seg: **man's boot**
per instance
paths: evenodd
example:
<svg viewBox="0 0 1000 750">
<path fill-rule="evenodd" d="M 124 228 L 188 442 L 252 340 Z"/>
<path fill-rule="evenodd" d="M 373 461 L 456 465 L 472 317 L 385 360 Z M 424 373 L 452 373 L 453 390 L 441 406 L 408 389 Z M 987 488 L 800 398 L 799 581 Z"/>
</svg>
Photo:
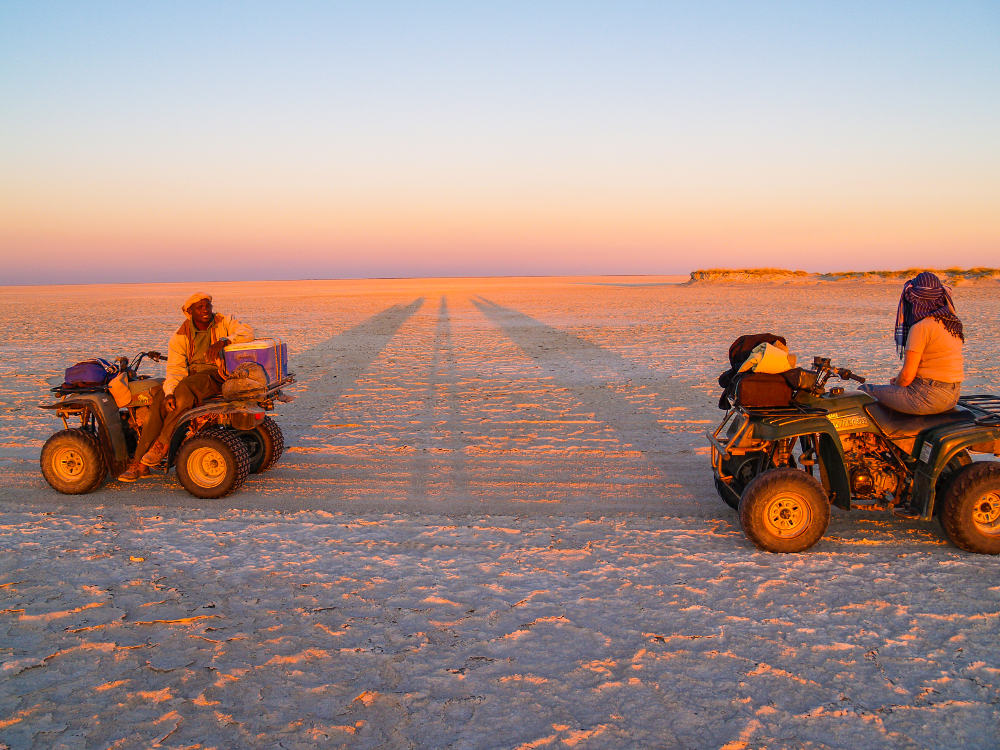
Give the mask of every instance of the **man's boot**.
<svg viewBox="0 0 1000 750">
<path fill-rule="evenodd" d="M 149 467 L 144 464 L 138 459 L 131 460 L 123 473 L 119 475 L 118 480 L 124 482 L 134 482 L 143 477 L 149 476 L 150 472 Z"/>
<path fill-rule="evenodd" d="M 148 467 L 158 466 L 167 453 L 167 448 L 166 444 L 157 439 L 141 459 L 141 462 Z"/>
</svg>

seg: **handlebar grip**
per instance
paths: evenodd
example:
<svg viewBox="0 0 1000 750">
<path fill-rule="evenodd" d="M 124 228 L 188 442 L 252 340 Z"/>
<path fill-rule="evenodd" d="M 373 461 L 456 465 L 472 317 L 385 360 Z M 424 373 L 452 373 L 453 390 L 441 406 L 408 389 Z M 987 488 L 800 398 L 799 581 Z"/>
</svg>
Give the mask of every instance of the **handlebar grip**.
<svg viewBox="0 0 1000 750">
<path fill-rule="evenodd" d="M 837 369 L 836 373 L 841 379 L 846 380 L 854 380 L 860 383 L 863 383 L 867 380 L 863 377 L 853 373 L 848 369 Z"/>
</svg>

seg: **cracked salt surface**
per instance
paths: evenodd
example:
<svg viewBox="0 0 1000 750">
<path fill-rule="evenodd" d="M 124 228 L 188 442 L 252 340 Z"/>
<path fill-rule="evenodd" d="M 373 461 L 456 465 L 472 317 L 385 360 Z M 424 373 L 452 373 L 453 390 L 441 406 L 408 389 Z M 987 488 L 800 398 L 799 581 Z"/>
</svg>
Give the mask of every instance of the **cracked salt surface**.
<svg viewBox="0 0 1000 750">
<path fill-rule="evenodd" d="M 172 474 L 72 498 L 55 494 L 38 475 L 37 451 L 58 423 L 36 407 L 48 378 L 72 361 L 107 352 L 95 325 L 126 352 L 163 344 L 188 285 L 6 289 L 0 318 L 15 340 L 4 353 L 14 377 L 2 380 L 0 426 L 0 747 L 142 747 L 996 747 L 1000 716 L 1000 560 L 959 552 L 934 524 L 898 521 L 876 514 L 835 512 L 828 534 L 811 552 L 785 557 L 756 551 L 712 488 L 702 434 L 717 418 L 715 381 L 731 339 L 749 328 L 781 331 L 800 355 L 826 354 L 857 371 L 883 377 L 895 366 L 889 329 L 897 290 L 880 285 L 782 290 L 782 308 L 761 309 L 751 289 L 580 284 L 576 279 L 213 284 L 218 307 L 290 342 L 299 398 L 279 410 L 290 449 L 275 469 L 223 501 L 199 501 L 183 493 Z M 959 287 L 955 299 L 970 331 L 967 390 L 997 390 L 995 287 Z M 62 319 L 81 322 L 74 350 L 32 317 L 40 302 Z M 107 334 L 108 295 L 126 296 L 138 313 Z"/>
</svg>

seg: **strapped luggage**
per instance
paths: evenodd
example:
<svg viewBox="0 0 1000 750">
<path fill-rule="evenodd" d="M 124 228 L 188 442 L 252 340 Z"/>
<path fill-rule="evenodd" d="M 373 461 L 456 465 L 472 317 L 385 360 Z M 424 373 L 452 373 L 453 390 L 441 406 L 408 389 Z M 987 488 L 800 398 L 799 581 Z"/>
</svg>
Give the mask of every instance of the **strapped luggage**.
<svg viewBox="0 0 1000 750">
<path fill-rule="evenodd" d="M 729 399 L 730 395 L 736 396 L 737 379 L 740 375 L 739 370 L 755 347 L 763 343 L 775 344 L 779 342 L 784 345 L 787 341 L 784 337 L 770 333 L 760 333 L 740 336 L 730 345 L 728 354 L 730 363 L 730 369 L 722 373 L 718 379 L 719 384 L 723 389 L 718 405 L 720 409 L 726 410 L 730 408 Z M 789 394 L 786 404 L 790 401 L 791 394 Z"/>
<path fill-rule="evenodd" d="M 73 365 L 65 370 L 63 387 L 77 389 L 103 387 L 119 372 L 119 368 L 101 357 L 83 361 Z"/>
<path fill-rule="evenodd" d="M 750 408 L 763 408 L 787 406 L 792 402 L 793 389 L 789 382 L 787 375 L 792 375 L 792 370 L 787 373 L 766 373 L 746 372 L 737 376 L 734 381 L 735 404 Z"/>
<path fill-rule="evenodd" d="M 229 376 L 222 385 L 221 392 L 222 398 L 228 401 L 260 398 L 267 392 L 268 379 L 263 367 L 255 362 L 242 362 Z"/>
</svg>

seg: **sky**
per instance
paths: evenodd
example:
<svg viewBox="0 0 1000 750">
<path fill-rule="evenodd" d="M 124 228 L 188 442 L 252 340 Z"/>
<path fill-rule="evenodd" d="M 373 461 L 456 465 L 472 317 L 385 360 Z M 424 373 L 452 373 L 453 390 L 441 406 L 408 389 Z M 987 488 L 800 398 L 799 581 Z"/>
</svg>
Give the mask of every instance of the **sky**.
<svg viewBox="0 0 1000 750">
<path fill-rule="evenodd" d="M 769 266 L 815 271 L 1000 266 L 1000 2 L 978 2 L 681 2 L 519 2 L 60 2 L 0 0 L 0 284 L 482 275 L 683 274 L 695 269 Z"/>
</svg>

